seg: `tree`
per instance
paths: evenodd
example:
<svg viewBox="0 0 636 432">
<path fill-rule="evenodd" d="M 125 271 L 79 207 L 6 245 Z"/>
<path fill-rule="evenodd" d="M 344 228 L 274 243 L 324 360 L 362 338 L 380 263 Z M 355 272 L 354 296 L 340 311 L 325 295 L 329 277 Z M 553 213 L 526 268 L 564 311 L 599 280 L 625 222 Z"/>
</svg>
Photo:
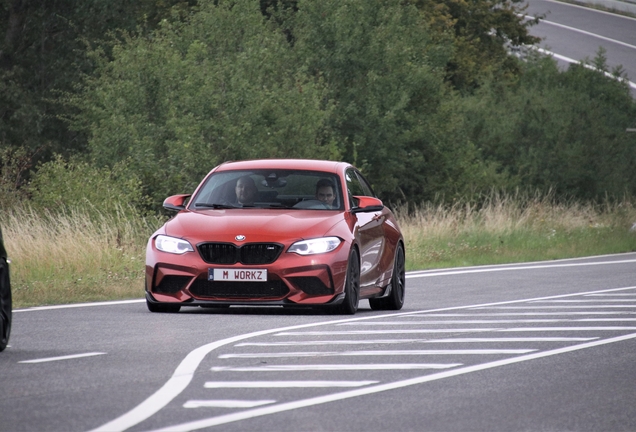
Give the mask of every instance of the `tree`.
<svg viewBox="0 0 636 432">
<path fill-rule="evenodd" d="M 212 167 L 226 160 L 265 157 L 339 158 L 337 149 L 330 140 L 325 124 L 331 105 L 320 80 L 309 78 L 291 49 L 284 34 L 261 14 L 258 3 L 250 1 L 205 3 L 186 21 L 164 21 L 158 30 L 148 35 L 128 35 L 114 42 L 111 53 L 97 49 L 90 56 L 95 62 L 95 73 L 86 80 L 83 93 L 72 101 L 78 112 L 73 121 L 73 129 L 88 133 L 91 154 L 98 166 L 112 166 L 122 159 L 130 158 L 132 167 L 140 176 L 149 193 L 158 205 L 167 195 L 191 190 Z"/>
<path fill-rule="evenodd" d="M 523 67 L 523 73 L 515 83 L 491 83 L 480 90 L 475 97 L 466 100 L 466 115 L 471 132 L 471 137 L 487 160 L 497 165 L 501 172 L 509 175 L 513 186 L 555 190 L 557 196 L 589 200 L 603 199 L 607 195 L 618 197 L 636 192 L 636 137 L 624 132 L 636 116 L 636 105 L 626 84 L 618 80 L 606 77 L 607 69 L 602 54 L 593 61 L 599 70 L 593 70 L 577 65 L 572 66 L 565 72 L 560 72 L 552 58 L 532 57 Z"/>
</svg>

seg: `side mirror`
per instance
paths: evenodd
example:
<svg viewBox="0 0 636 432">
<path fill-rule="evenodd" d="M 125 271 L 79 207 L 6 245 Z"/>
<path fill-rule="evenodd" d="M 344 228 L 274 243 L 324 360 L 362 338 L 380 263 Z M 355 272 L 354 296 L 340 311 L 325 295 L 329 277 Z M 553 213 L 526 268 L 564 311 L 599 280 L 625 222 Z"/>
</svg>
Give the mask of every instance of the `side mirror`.
<svg viewBox="0 0 636 432">
<path fill-rule="evenodd" d="M 185 209 L 185 202 L 190 198 L 191 194 L 182 194 L 178 195 L 171 196 L 165 199 L 162 206 L 166 209 L 176 211 L 180 211 Z"/>
<path fill-rule="evenodd" d="M 354 202 L 358 204 L 350 210 L 352 213 L 369 212 L 374 212 L 383 210 L 384 206 L 381 200 L 377 198 L 364 196 L 353 196 Z"/>
</svg>

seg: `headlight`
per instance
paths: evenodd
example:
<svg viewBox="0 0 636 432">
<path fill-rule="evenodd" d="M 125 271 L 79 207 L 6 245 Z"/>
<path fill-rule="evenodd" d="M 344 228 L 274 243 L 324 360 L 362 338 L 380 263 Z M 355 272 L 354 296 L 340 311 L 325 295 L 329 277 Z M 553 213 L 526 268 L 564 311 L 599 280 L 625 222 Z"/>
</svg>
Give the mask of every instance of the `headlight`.
<svg viewBox="0 0 636 432">
<path fill-rule="evenodd" d="M 321 238 L 299 241 L 295 243 L 289 248 L 288 252 L 296 253 L 300 255 L 307 255 L 325 253 L 335 250 L 342 241 L 336 237 L 325 237 Z"/>
<path fill-rule="evenodd" d="M 158 250 L 169 253 L 178 254 L 182 254 L 188 252 L 193 252 L 194 250 L 190 243 L 188 241 L 181 239 L 162 235 L 158 235 L 155 240 L 155 244 Z"/>
</svg>

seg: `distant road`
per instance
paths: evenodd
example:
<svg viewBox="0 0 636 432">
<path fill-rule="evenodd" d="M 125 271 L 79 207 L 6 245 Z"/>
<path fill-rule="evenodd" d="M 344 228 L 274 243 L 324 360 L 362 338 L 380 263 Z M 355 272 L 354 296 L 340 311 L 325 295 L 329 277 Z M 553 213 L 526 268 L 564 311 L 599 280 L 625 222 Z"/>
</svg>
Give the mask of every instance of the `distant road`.
<svg viewBox="0 0 636 432">
<path fill-rule="evenodd" d="M 617 14 L 604 12 L 593 9 L 550 0 L 528 0 L 528 8 L 525 13 L 530 16 L 546 15 L 538 25 L 531 27 L 530 34 L 542 38 L 540 47 L 554 54 L 564 68 L 568 63 L 581 61 L 587 58 L 593 60 L 601 46 L 606 50 L 607 63 L 610 70 L 621 65 L 627 74 L 634 96 L 636 96 L 636 19 Z"/>
</svg>

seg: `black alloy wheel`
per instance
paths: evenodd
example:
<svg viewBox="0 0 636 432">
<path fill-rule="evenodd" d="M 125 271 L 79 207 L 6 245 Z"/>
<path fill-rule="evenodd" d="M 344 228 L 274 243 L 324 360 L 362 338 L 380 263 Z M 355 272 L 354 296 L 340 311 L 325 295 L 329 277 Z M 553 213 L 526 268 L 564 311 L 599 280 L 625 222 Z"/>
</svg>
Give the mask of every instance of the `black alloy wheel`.
<svg viewBox="0 0 636 432">
<path fill-rule="evenodd" d="M 0 351 L 3 351 L 7 347 L 9 340 L 11 330 L 12 314 L 12 301 L 10 281 L 9 270 L 9 264 L 2 258 L 0 258 Z"/>
<path fill-rule="evenodd" d="M 345 297 L 343 302 L 339 306 L 339 312 L 342 314 L 352 315 L 356 313 L 359 305 L 360 285 L 360 267 L 359 258 L 357 250 L 353 248 L 351 253 L 349 259 L 345 283 Z"/>
<path fill-rule="evenodd" d="M 391 291 L 387 297 L 374 299 L 369 299 L 370 306 L 374 310 L 399 310 L 403 307 L 405 295 L 405 254 L 402 245 L 400 244 L 397 249 L 394 264 L 393 275 L 391 281 Z"/>
</svg>

